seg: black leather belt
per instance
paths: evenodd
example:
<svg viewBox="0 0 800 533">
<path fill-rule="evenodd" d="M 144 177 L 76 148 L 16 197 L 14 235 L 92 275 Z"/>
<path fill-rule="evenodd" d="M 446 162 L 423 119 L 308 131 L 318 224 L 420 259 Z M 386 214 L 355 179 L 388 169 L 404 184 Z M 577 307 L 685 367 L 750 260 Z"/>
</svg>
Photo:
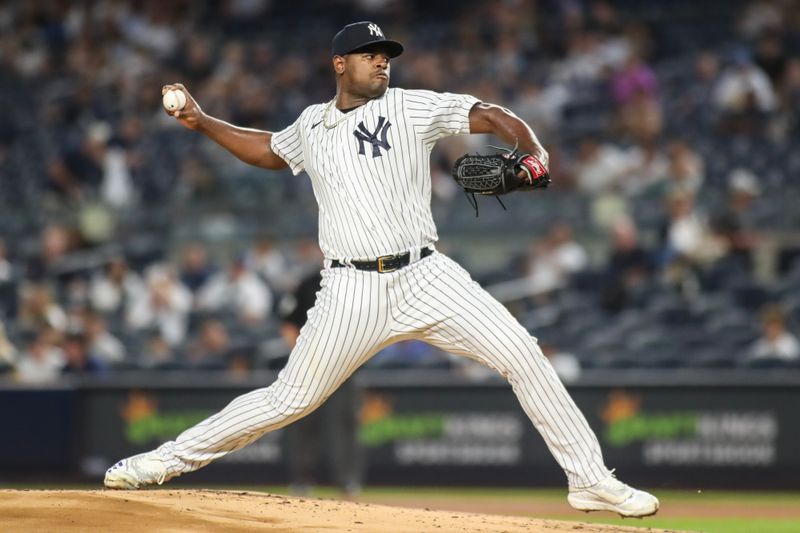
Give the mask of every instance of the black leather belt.
<svg viewBox="0 0 800 533">
<path fill-rule="evenodd" d="M 376 271 L 382 273 L 393 272 L 410 264 L 410 252 L 400 254 L 383 256 L 371 261 L 350 261 L 353 267 L 360 270 L 371 271 Z M 424 258 L 431 255 L 434 251 L 429 247 L 421 248 L 420 255 L 420 259 Z M 331 267 L 345 267 L 346 265 L 337 260 L 331 260 Z"/>
</svg>

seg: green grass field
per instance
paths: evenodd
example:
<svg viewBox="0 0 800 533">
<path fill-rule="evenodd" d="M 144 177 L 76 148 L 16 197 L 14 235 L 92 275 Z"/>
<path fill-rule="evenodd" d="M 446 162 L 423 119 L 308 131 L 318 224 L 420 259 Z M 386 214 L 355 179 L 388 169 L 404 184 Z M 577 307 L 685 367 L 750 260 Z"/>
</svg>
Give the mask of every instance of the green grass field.
<svg viewBox="0 0 800 533">
<path fill-rule="evenodd" d="M 565 490 L 543 489 L 376 487 L 368 487 L 355 501 L 387 505 L 494 514 L 527 516 L 534 518 L 621 525 L 646 528 L 659 528 L 684 531 L 699 531 L 713 533 L 800 533 L 800 492 L 746 492 L 707 490 L 700 491 L 652 490 L 660 498 L 661 508 L 657 516 L 643 519 L 622 519 L 610 513 L 580 513 L 568 508 Z M 206 488 L 268 492 L 274 494 L 290 494 L 286 486 L 215 486 Z M 10 484 L 0 484 L 0 488 L 19 489 L 98 489 L 97 485 L 41 486 Z M 317 488 L 308 496 L 334 499 L 340 496 L 333 488 Z M 190 487 L 178 483 L 158 490 Z"/>
<path fill-rule="evenodd" d="M 566 506 L 564 490 L 543 489 L 405 488 L 376 487 L 367 489 L 357 500 L 367 502 L 415 507 L 418 501 L 426 501 L 425 507 L 436 509 L 467 510 L 499 514 L 513 514 L 538 518 L 620 525 L 715 533 L 800 533 L 800 492 L 766 492 L 702 491 L 654 490 L 661 503 L 659 514 L 645 519 L 624 519 L 609 513 L 578 513 Z M 318 489 L 311 496 L 335 498 L 338 493 L 329 489 Z M 286 489 L 281 487 L 258 488 L 258 490 L 286 493 Z"/>
</svg>

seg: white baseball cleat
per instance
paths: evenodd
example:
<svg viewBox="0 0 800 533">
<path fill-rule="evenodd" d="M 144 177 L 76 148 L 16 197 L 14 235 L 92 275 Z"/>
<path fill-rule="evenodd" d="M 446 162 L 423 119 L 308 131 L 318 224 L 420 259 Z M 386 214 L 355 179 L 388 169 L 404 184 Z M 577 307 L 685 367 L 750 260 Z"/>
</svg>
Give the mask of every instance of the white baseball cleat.
<svg viewBox="0 0 800 533">
<path fill-rule="evenodd" d="M 167 466 L 162 457 L 155 451 L 150 451 L 121 460 L 108 469 L 105 475 L 104 483 L 106 487 L 114 489 L 138 489 L 143 486 L 156 484 L 161 485 L 173 475 L 168 477 Z"/>
<path fill-rule="evenodd" d="M 570 505 L 577 510 L 587 511 L 599 511 L 604 510 L 618 513 L 624 517 L 643 517 L 655 514 L 659 507 L 659 502 L 656 497 L 644 491 L 635 489 L 616 479 L 612 474 L 597 484 L 587 488 L 579 489 L 571 489 L 567 498 Z"/>
</svg>

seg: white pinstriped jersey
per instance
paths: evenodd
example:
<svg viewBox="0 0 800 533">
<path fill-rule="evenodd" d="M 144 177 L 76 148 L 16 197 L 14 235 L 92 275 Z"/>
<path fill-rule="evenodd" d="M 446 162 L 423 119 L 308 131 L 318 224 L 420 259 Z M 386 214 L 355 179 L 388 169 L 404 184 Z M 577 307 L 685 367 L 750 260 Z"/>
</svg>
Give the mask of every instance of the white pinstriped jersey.
<svg viewBox="0 0 800 533">
<path fill-rule="evenodd" d="M 451 135 L 469 134 L 469 110 L 479 101 L 472 96 L 428 91 L 390 88 L 383 95 L 345 114 L 329 103 L 308 106 L 291 126 L 273 134 L 271 146 L 273 151 L 286 161 L 295 175 L 305 170 L 311 178 L 319 209 L 319 244 L 326 258 L 343 260 L 368 259 L 421 247 L 435 242 L 438 238 L 430 207 L 431 188 L 430 169 L 430 152 L 438 139 Z"/>
</svg>

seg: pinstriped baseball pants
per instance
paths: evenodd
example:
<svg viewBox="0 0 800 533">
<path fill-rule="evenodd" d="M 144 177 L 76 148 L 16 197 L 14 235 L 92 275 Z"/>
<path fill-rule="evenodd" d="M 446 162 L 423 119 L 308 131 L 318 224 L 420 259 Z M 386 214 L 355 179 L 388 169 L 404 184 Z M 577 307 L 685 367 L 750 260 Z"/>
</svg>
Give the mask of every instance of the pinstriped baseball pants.
<svg viewBox="0 0 800 533">
<path fill-rule="evenodd" d="M 168 461 L 171 475 L 193 471 L 251 443 L 266 433 L 283 427 L 311 412 L 320 405 L 358 368 L 378 351 L 398 340 L 416 338 L 453 353 L 470 357 L 500 372 L 509 382 L 525 412 L 544 439 L 553 456 L 565 472 L 571 487 L 578 488 L 593 485 L 608 475 L 597 438 L 540 350 L 537 343 L 504 307 L 473 281 L 465 270 L 443 254 L 434 254 L 392 273 L 367 272 L 349 268 L 328 268 L 322 272 L 322 287 L 286 366 L 271 385 L 239 396 L 221 411 L 180 434 L 175 440 L 163 444 L 158 450 Z"/>
</svg>

